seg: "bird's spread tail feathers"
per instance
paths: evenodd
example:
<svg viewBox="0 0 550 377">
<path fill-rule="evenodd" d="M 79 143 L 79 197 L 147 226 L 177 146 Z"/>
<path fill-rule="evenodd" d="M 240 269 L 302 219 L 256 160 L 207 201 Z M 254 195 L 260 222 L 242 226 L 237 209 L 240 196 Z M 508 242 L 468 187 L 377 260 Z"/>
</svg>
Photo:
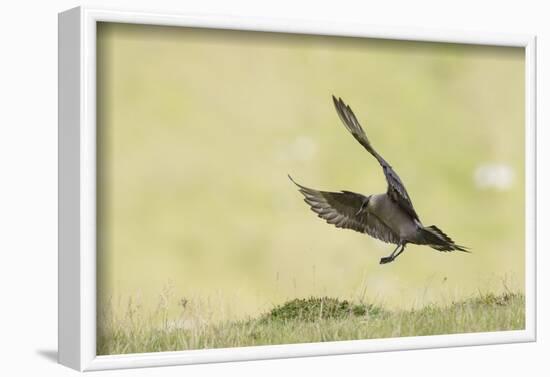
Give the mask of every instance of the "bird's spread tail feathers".
<svg viewBox="0 0 550 377">
<path fill-rule="evenodd" d="M 424 242 L 429 246 L 437 250 L 442 251 L 452 251 L 457 250 L 465 252 L 470 252 L 467 247 L 455 244 L 453 240 L 446 234 L 444 232 L 434 225 L 421 228 L 420 232 Z"/>
</svg>

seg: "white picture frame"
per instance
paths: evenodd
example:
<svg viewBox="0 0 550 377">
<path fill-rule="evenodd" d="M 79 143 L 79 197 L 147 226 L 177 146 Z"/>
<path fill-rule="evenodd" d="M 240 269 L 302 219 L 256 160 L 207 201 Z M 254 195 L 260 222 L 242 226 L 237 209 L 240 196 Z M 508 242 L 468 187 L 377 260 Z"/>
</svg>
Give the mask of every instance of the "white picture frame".
<svg viewBox="0 0 550 377">
<path fill-rule="evenodd" d="M 169 14 L 80 7 L 59 13 L 59 342 L 59 363 L 80 371 L 266 359 L 443 347 L 450 347 L 536 341 L 536 301 L 535 188 L 536 86 L 535 68 L 536 38 L 530 35 L 487 34 L 387 28 L 360 24 L 318 23 L 314 21 L 261 18 L 246 18 L 209 14 Z M 526 195 L 525 212 L 525 269 L 526 326 L 524 330 L 495 332 L 298 344 L 101 356 L 96 355 L 96 26 L 98 22 L 128 23 L 307 34 L 330 35 L 388 39 L 522 47 L 525 51 L 525 191 Z"/>
</svg>

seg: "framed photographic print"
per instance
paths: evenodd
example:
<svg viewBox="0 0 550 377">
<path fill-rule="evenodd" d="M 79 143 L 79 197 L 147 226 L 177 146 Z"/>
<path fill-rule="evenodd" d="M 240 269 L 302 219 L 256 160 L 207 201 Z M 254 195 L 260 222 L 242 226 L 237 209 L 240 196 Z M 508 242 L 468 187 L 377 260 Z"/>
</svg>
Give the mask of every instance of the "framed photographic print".
<svg viewBox="0 0 550 377">
<path fill-rule="evenodd" d="M 59 14 L 59 362 L 77 370 L 91 370 L 534 341 L 535 327 L 535 37 L 408 30 L 301 20 L 255 19 L 210 15 L 167 14 L 84 8 L 80 7 Z"/>
</svg>

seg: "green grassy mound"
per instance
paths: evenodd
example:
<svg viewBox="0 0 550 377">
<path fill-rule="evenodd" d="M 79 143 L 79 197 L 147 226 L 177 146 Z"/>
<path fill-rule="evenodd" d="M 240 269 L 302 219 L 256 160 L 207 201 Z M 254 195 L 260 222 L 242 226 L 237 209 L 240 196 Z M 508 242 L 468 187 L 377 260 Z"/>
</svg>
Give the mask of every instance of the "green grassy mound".
<svg viewBox="0 0 550 377">
<path fill-rule="evenodd" d="M 361 303 L 357 304 L 352 303 L 347 300 L 340 300 L 336 298 L 325 297 L 319 298 L 315 297 L 311 297 L 306 299 L 294 299 L 272 309 L 260 318 L 264 321 L 286 321 L 295 320 L 311 322 L 324 319 L 343 319 L 351 317 L 370 316 L 376 316 L 383 313 L 383 309 L 375 306 Z"/>
</svg>

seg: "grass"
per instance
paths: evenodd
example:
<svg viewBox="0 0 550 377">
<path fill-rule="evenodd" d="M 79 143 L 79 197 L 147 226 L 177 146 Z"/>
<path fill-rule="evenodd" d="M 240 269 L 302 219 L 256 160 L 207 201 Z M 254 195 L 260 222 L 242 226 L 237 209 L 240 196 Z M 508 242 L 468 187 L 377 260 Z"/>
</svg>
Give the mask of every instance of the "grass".
<svg viewBox="0 0 550 377">
<path fill-rule="evenodd" d="M 98 354 L 118 354 L 248 346 L 349 340 L 495 331 L 516 330 L 525 328 L 525 304 L 523 294 L 507 293 L 501 295 L 481 294 L 477 297 L 443 306 L 430 305 L 420 309 L 389 311 L 372 304 L 358 303 L 326 297 L 320 298 L 294 299 L 276 307 L 258 317 L 240 321 L 230 321 L 214 324 L 200 318 L 188 300 L 179 301 L 183 311 L 181 321 L 169 322 L 163 309 L 148 318 L 140 317 L 131 303 L 127 315 L 123 320 L 111 320 L 104 323 L 98 334 Z"/>
</svg>

